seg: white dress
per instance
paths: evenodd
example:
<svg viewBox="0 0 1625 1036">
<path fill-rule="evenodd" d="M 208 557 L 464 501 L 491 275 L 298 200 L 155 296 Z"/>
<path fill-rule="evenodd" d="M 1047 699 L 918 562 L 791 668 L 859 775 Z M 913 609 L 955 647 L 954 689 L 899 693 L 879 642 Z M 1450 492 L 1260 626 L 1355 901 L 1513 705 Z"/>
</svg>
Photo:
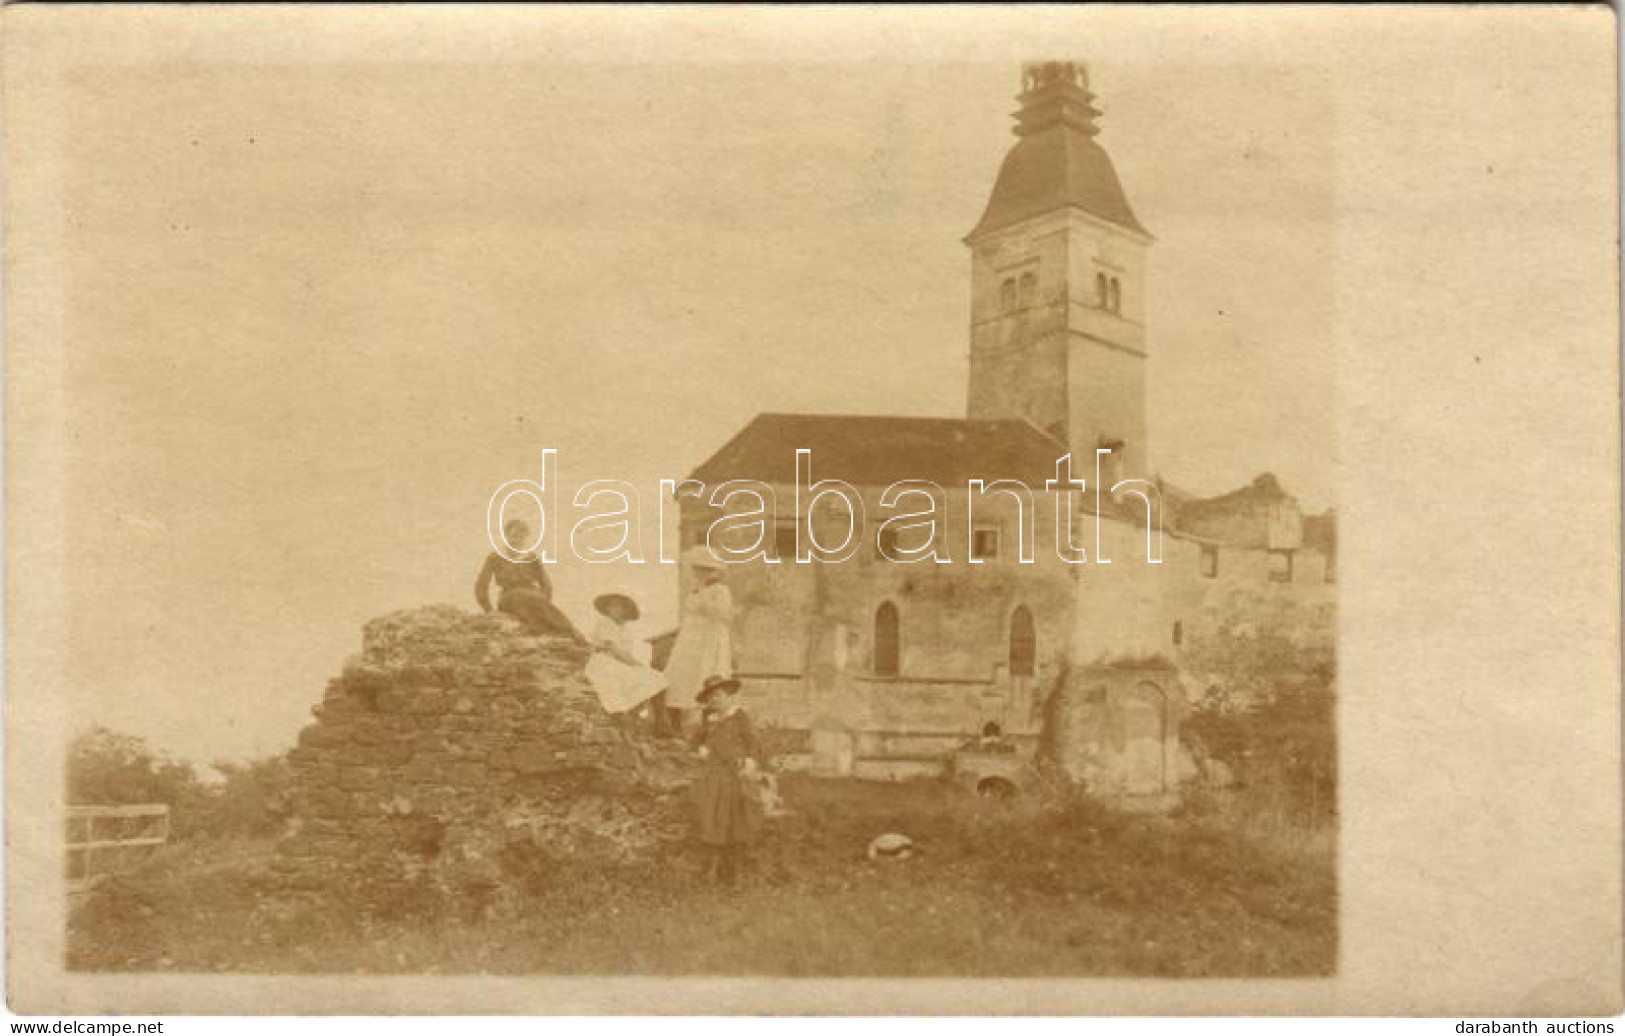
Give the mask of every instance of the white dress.
<svg viewBox="0 0 1625 1036">
<path fill-rule="evenodd" d="M 733 616 L 732 596 L 726 585 L 719 582 L 697 588 L 689 593 L 683 607 L 680 627 L 665 669 L 668 686 L 667 707 L 691 709 L 697 706 L 695 697 L 707 678 L 714 676 L 732 677 L 731 629 Z"/>
<path fill-rule="evenodd" d="M 634 658 L 635 645 L 629 627 L 601 615 L 588 638 L 595 649 L 585 668 L 585 674 L 605 710 L 611 713 L 623 713 L 635 708 L 665 688 L 666 680 L 661 673 L 645 665 L 628 664 L 604 648 L 615 648 Z"/>
</svg>

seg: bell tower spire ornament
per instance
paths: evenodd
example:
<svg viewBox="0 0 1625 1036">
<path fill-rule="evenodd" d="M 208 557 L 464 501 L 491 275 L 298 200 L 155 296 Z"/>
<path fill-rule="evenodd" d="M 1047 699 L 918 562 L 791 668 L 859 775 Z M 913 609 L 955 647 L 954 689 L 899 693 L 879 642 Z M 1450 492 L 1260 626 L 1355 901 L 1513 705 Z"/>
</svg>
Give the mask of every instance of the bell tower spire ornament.
<svg viewBox="0 0 1625 1036">
<path fill-rule="evenodd" d="M 1084 63 L 1071 61 L 1045 61 L 1024 63 L 1022 70 L 1022 91 L 1018 98 L 1022 107 L 1014 114 L 1017 122 L 1013 132 L 1018 136 L 1024 137 L 1058 124 L 1073 127 L 1091 138 L 1099 132 L 1094 120 L 1103 113 L 1092 104 L 1096 96 L 1090 92 L 1087 67 Z"/>
</svg>

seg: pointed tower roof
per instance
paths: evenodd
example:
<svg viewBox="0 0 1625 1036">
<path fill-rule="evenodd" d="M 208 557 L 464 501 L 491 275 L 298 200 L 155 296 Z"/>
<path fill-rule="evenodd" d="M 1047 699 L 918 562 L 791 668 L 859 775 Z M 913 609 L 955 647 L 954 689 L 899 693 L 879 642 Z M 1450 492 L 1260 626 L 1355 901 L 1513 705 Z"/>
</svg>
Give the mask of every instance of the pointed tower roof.
<svg viewBox="0 0 1625 1036">
<path fill-rule="evenodd" d="M 987 207 L 966 241 L 1029 218 L 1066 207 L 1077 207 L 1095 216 L 1149 237 L 1132 211 L 1109 156 L 1093 139 L 1099 131 L 1094 120 L 1102 113 L 1094 107 L 1085 66 L 1076 62 L 1046 62 L 1025 64 L 1014 133 L 1020 138 L 1005 157 Z"/>
</svg>

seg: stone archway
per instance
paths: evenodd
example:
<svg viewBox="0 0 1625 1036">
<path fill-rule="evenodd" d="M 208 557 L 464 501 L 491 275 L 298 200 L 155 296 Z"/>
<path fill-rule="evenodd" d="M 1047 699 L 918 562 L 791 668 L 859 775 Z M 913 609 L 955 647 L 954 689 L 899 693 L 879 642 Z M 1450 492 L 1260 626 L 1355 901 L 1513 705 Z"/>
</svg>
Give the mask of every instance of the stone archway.
<svg viewBox="0 0 1625 1036">
<path fill-rule="evenodd" d="M 1124 695 L 1121 706 L 1123 730 L 1123 789 L 1132 794 L 1161 794 L 1168 786 L 1165 746 L 1167 725 L 1166 697 L 1158 686 L 1148 681 L 1142 681 Z"/>
</svg>

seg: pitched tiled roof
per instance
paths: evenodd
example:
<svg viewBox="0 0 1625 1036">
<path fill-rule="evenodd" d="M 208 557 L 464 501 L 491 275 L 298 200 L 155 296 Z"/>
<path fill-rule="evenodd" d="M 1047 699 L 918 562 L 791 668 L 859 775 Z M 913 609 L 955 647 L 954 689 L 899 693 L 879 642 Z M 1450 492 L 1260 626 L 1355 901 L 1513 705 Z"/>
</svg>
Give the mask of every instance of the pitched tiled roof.
<svg viewBox="0 0 1625 1036">
<path fill-rule="evenodd" d="M 906 479 L 928 480 L 947 486 L 962 486 L 967 480 L 1019 479 L 1036 490 L 1055 475 L 1055 462 L 1068 448 L 1026 421 L 767 413 L 758 415 L 730 441 L 696 469 L 691 477 L 713 484 L 731 479 L 751 479 L 771 483 L 792 483 L 795 479 L 795 450 L 810 449 L 810 469 L 814 479 L 837 478 L 859 485 L 886 485 Z"/>
<path fill-rule="evenodd" d="M 1052 211 L 1073 206 L 1104 220 L 1150 236 L 1133 213 L 1109 156 L 1096 142 L 1073 126 L 1057 123 L 1020 139 L 1006 155 L 985 211 L 968 239 Z"/>
<path fill-rule="evenodd" d="M 904 480 L 931 480 L 951 493 L 962 491 L 970 480 L 1018 479 L 1036 492 L 1044 492 L 1046 482 L 1056 476 L 1056 462 L 1069 448 L 1027 421 L 768 413 L 759 415 L 711 457 L 694 470 L 690 477 L 712 485 L 738 478 L 785 485 L 795 482 L 795 450 L 810 449 L 810 471 L 814 480 L 834 478 L 860 486 L 884 486 Z M 1101 502 L 1092 484 L 1081 502 L 1081 511 L 1144 525 L 1144 507 L 1135 499 Z M 1074 477 L 1092 479 L 1092 471 L 1074 466 Z"/>
</svg>

